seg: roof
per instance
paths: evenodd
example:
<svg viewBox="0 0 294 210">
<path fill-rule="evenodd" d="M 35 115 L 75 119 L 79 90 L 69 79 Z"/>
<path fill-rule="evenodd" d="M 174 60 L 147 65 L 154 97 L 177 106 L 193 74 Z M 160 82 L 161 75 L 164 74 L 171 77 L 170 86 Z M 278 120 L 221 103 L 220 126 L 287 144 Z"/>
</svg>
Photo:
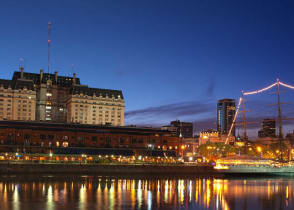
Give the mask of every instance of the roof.
<svg viewBox="0 0 294 210">
<path fill-rule="evenodd" d="M 117 100 L 118 98 L 123 99 L 123 95 L 121 90 L 114 90 L 106 89 L 94 88 L 90 88 L 86 86 L 73 86 L 70 92 L 72 94 L 82 94 L 90 96 L 92 96 L 96 95 L 98 98 L 101 94 L 102 97 L 106 97 L 107 96 L 111 98 L 113 95 Z"/>
<path fill-rule="evenodd" d="M 6 90 L 10 85 L 11 87 L 11 80 L 0 79 L 0 87 L 3 86 Z"/>
<path fill-rule="evenodd" d="M 55 74 L 45 73 L 43 73 L 42 82 L 44 84 L 46 84 L 47 80 L 51 80 L 53 85 L 57 85 L 63 87 L 69 87 L 73 85 L 73 77 L 59 76 L 57 76 L 57 81 Z M 34 84 L 40 84 L 40 79 L 41 79 L 40 75 L 41 74 L 24 72 L 23 79 L 32 80 Z M 12 81 L 17 81 L 15 80 L 21 79 L 21 72 L 14 72 L 13 76 Z M 75 84 L 79 85 L 80 84 L 80 80 L 79 78 L 75 78 Z"/>
<path fill-rule="evenodd" d="M 226 98 L 218 100 L 218 103 L 229 102 L 235 102 L 235 99 Z"/>
<path fill-rule="evenodd" d="M 148 128 L 132 127 L 118 126 L 96 125 L 81 124 L 67 123 L 58 123 L 30 121 L 14 121 L 7 120 L 3 121 L 0 121 L 0 128 L 14 128 L 25 129 L 40 130 L 63 131 L 83 132 L 96 133 L 119 133 L 123 134 L 144 135 L 152 135 L 156 134 L 163 135 L 168 135 L 169 133 L 168 131 L 155 128 Z"/>
<path fill-rule="evenodd" d="M 27 88 L 29 90 L 34 90 L 34 84 L 32 80 L 18 80 L 14 83 L 13 88 L 14 89 L 20 89 Z"/>
<path fill-rule="evenodd" d="M 43 73 L 41 84 L 46 84 L 47 80 L 51 80 L 53 85 L 57 85 L 60 87 L 70 88 L 69 90 L 71 94 L 82 94 L 90 96 L 95 96 L 100 97 L 99 96 L 112 98 L 113 96 L 117 99 L 123 99 L 123 95 L 121 90 L 115 90 L 95 88 L 91 88 L 85 85 L 80 85 L 80 79 L 76 77 L 74 82 L 74 77 L 60 76 L 57 75 L 57 81 L 56 79 L 56 75 L 48 73 Z M 2 86 L 6 89 L 10 87 L 13 89 L 21 89 L 26 88 L 30 90 L 35 90 L 35 85 L 39 85 L 41 78 L 40 74 L 35 73 L 23 72 L 23 78 L 21 78 L 21 72 L 17 71 L 14 72 L 12 80 L 0 79 L 0 86 Z"/>
<path fill-rule="evenodd" d="M 0 86 L 2 86 L 6 89 L 10 87 L 13 89 L 20 89 L 27 88 L 29 90 L 34 90 L 34 83 L 30 80 L 25 80 L 27 79 L 22 80 L 18 80 L 12 81 L 14 80 L 8 80 L 0 79 Z"/>
</svg>

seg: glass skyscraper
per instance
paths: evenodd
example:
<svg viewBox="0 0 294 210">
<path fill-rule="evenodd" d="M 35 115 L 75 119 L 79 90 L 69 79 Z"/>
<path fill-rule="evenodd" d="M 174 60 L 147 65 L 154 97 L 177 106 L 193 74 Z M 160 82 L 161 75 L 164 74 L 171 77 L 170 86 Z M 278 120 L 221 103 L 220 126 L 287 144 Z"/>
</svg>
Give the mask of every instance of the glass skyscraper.
<svg viewBox="0 0 294 210">
<path fill-rule="evenodd" d="M 218 101 L 217 106 L 217 129 L 220 135 L 227 134 L 228 134 L 234 119 L 235 113 L 235 100 L 233 99 L 222 99 Z M 235 136 L 235 127 L 234 127 L 231 133 L 232 136 Z"/>
</svg>

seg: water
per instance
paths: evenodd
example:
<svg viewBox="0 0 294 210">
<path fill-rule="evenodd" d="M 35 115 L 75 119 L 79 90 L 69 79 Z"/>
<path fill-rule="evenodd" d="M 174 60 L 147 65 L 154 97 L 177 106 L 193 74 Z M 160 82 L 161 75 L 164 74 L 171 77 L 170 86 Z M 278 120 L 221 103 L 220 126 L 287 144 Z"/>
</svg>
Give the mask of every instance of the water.
<svg viewBox="0 0 294 210">
<path fill-rule="evenodd" d="M 267 210 L 274 209 L 294 209 L 294 179 L 290 178 L 226 178 L 198 177 L 181 179 L 153 178 L 134 178 L 100 177 L 88 176 L 70 177 L 66 176 L 60 177 L 53 176 L 33 177 L 20 177 L 2 176 L 0 179 L 0 210 L 55 210 L 68 209 L 72 210 L 97 209 L 203 209 L 239 209 L 246 210 L 263 209 Z"/>
</svg>

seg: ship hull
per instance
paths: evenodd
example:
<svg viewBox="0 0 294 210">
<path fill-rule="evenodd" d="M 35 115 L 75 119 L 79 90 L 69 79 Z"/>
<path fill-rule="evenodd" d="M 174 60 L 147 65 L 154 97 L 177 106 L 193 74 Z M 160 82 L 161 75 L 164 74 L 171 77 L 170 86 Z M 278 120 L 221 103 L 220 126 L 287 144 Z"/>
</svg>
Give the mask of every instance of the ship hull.
<svg viewBox="0 0 294 210">
<path fill-rule="evenodd" d="M 271 167 L 245 166 L 232 166 L 234 167 L 230 167 L 227 169 L 223 169 L 217 170 L 221 173 L 226 174 L 254 174 L 259 175 L 257 174 L 270 175 L 281 175 L 294 176 L 294 167 Z"/>
</svg>

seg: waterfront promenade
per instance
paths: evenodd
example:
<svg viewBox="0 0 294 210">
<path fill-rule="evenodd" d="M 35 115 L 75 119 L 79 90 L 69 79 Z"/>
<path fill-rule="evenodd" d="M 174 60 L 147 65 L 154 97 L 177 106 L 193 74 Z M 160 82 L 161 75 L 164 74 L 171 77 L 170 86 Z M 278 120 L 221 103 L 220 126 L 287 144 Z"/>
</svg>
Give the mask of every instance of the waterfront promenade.
<svg viewBox="0 0 294 210">
<path fill-rule="evenodd" d="M 53 163 L 45 162 L 41 163 L 13 161 L 2 161 L 0 164 L 0 174 L 33 174 L 40 173 L 55 174 L 59 173 L 78 174 L 146 174 L 163 174 L 161 175 L 169 174 L 179 175 L 192 174 L 211 174 L 215 173 L 215 172 L 212 166 L 204 165 L 200 165 L 192 164 L 194 165 L 178 164 L 143 164 L 145 163 L 137 164 L 116 164 L 110 163 L 106 164 L 84 163 Z"/>
</svg>

